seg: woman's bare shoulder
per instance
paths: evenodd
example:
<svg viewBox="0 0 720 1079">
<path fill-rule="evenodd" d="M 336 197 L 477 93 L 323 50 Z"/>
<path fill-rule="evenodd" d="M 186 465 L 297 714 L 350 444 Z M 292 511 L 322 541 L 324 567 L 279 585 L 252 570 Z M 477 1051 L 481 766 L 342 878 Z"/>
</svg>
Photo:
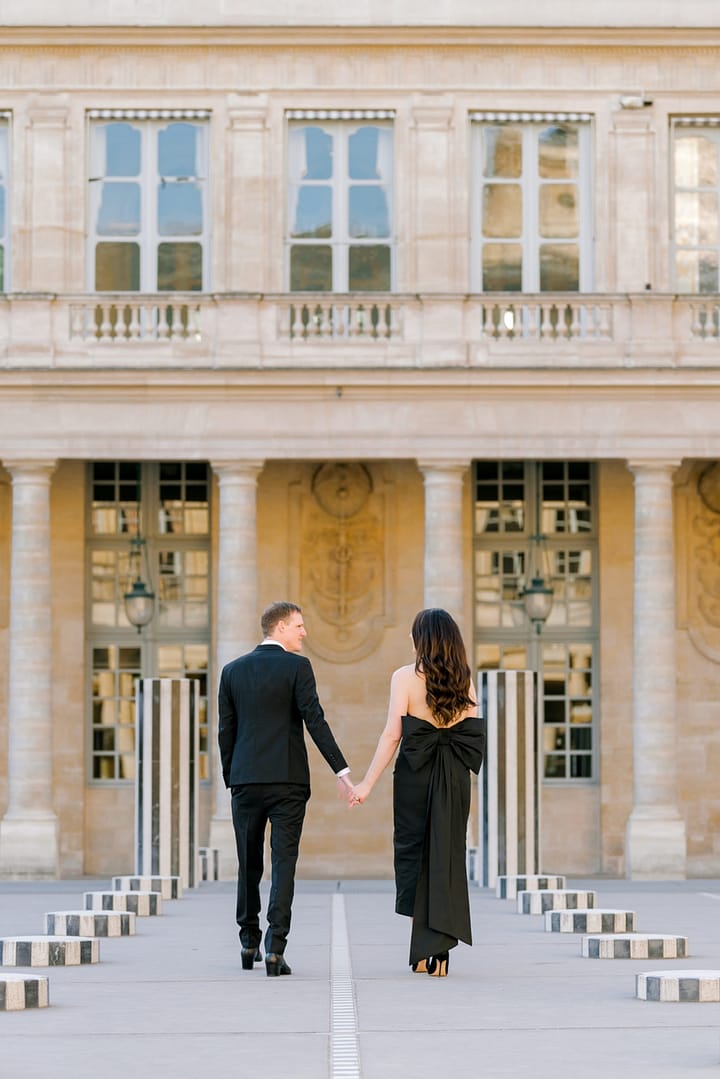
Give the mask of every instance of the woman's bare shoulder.
<svg viewBox="0 0 720 1079">
<path fill-rule="evenodd" d="M 418 677 L 416 673 L 414 664 L 408 664 L 398 668 L 393 672 L 392 679 L 395 681 L 411 681 Z"/>
</svg>

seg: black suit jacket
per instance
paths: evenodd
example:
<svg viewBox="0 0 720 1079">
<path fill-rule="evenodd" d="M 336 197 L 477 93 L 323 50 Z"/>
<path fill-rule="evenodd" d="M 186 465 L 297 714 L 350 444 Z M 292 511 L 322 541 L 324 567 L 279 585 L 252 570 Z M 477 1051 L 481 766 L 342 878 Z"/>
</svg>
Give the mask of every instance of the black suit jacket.
<svg viewBox="0 0 720 1079">
<path fill-rule="evenodd" d="M 348 766 L 325 719 L 318 697 L 313 669 L 308 659 L 274 644 L 263 644 L 225 666 L 220 679 L 218 736 L 224 781 L 227 787 L 249 783 L 283 782 L 309 784 L 310 776 L 303 729 L 304 723 L 322 755 L 335 773 Z"/>
</svg>

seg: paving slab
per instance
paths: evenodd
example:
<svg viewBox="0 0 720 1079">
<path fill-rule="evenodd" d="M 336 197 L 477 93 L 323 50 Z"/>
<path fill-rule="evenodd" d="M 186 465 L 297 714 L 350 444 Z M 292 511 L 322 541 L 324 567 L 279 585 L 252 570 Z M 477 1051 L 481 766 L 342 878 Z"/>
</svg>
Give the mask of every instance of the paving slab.
<svg viewBox="0 0 720 1079">
<path fill-rule="evenodd" d="M 665 1004 L 635 999 L 635 974 L 668 967 L 668 960 L 627 960 L 622 963 L 590 963 L 582 957 L 577 935 L 546 934 L 538 920 L 518 918 L 513 906 L 486 889 L 470 888 L 474 947 L 460 946 L 452 952 L 448 979 L 411 974 L 408 964 L 409 920 L 394 914 L 394 890 L 390 881 L 298 881 L 288 956 L 293 977 L 269 980 L 260 964 L 251 972 L 242 971 L 234 915 L 234 886 L 228 882 L 204 882 L 166 906 L 161 919 L 141 919 L 136 937 L 103 940 L 102 964 L 51 970 L 50 1008 L 0 1014 L 1 1079 L 125 1079 L 128 1074 L 189 1079 L 226 1072 L 248 1079 L 334 1079 L 331 1064 L 332 943 L 334 895 L 342 895 L 356 1004 L 359 1079 L 436 1078 L 527 1076 L 537 1079 L 557 1079 L 558 1074 L 619 1079 L 683 1079 L 695 1075 L 720 1076 L 720 1004 Z M 691 956 L 672 962 L 673 969 L 717 969 L 720 964 L 720 881 L 634 882 L 592 879 L 568 881 L 568 887 L 595 889 L 600 906 L 636 909 L 640 931 L 688 935 Z M 107 889 L 107 879 L 53 882 L 0 882 L 0 937 L 40 932 L 45 911 L 75 907 L 84 891 Z"/>
</svg>

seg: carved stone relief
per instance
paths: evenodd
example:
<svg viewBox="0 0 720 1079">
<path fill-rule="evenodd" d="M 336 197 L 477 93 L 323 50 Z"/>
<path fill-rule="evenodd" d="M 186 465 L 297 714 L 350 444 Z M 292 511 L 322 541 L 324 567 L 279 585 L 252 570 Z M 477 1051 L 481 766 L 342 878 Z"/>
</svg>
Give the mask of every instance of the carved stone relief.
<svg viewBox="0 0 720 1079">
<path fill-rule="evenodd" d="M 690 500 L 688 517 L 689 531 L 688 618 L 688 635 L 698 651 L 713 662 L 720 663 L 720 462 L 713 462 L 700 469 L 695 485 L 689 484 L 688 495 Z"/>
<path fill-rule="evenodd" d="M 297 532 L 290 545 L 299 549 L 298 593 L 308 624 L 311 650 L 326 659 L 336 662 L 353 662 L 369 654 L 380 644 L 384 628 L 390 621 L 390 549 L 392 532 L 388 525 L 390 500 L 388 485 L 376 477 L 368 466 L 351 462 L 328 462 L 308 471 L 291 496 L 294 503 L 290 517 L 291 528 Z"/>
</svg>

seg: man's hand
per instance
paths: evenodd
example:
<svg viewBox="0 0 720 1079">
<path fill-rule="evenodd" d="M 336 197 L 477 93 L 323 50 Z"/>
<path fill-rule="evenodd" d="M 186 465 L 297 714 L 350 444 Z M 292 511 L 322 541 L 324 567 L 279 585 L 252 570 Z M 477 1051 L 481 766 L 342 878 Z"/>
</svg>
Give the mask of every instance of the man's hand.
<svg viewBox="0 0 720 1079">
<path fill-rule="evenodd" d="M 337 778 L 338 798 L 347 802 L 350 808 L 354 803 L 354 787 L 349 772 Z"/>
</svg>

